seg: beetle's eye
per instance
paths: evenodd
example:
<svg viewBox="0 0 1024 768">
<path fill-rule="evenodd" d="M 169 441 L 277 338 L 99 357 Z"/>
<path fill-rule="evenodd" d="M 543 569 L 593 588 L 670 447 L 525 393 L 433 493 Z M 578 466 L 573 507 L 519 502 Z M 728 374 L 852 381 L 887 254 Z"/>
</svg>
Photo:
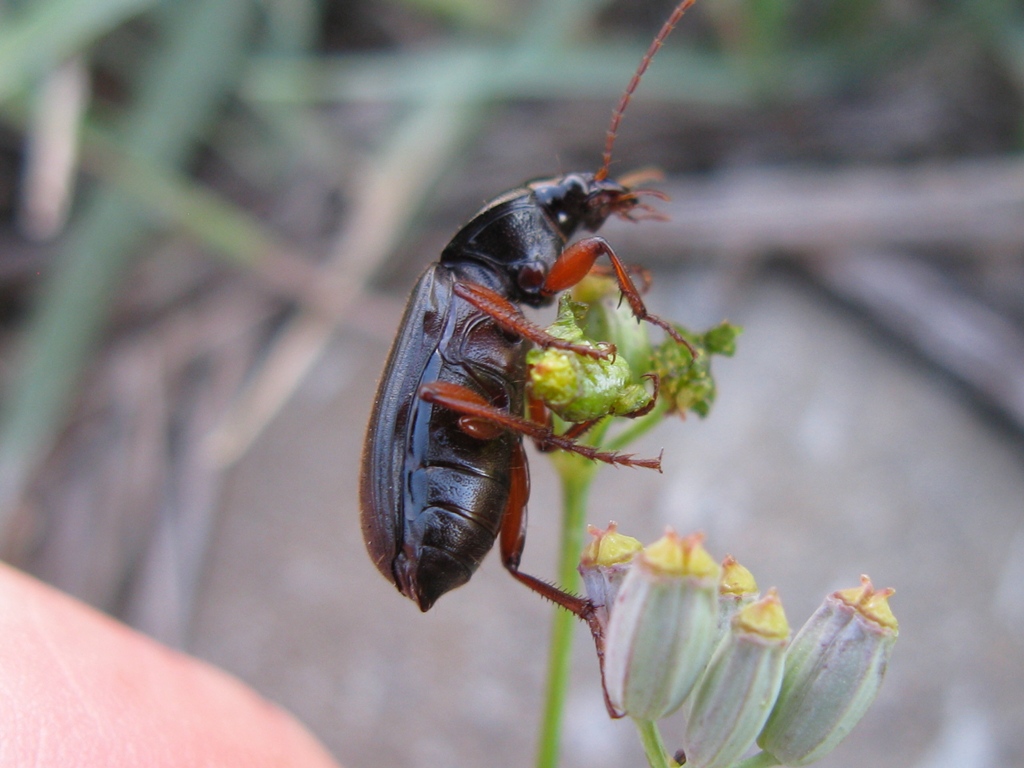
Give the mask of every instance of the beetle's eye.
<svg viewBox="0 0 1024 768">
<path fill-rule="evenodd" d="M 520 288 L 525 291 L 534 292 L 542 286 L 546 278 L 546 272 L 543 267 L 537 264 L 526 264 L 520 270 L 518 276 L 518 283 Z"/>
</svg>

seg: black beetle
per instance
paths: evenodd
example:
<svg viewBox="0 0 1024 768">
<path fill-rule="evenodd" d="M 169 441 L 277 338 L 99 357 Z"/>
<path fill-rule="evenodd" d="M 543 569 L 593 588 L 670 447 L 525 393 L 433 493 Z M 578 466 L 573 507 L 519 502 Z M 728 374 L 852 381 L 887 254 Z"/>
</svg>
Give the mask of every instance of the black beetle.
<svg viewBox="0 0 1024 768">
<path fill-rule="evenodd" d="M 540 307 L 550 303 L 554 295 L 578 283 L 602 255 L 610 259 L 621 289 L 637 317 L 661 326 L 680 343 L 687 344 L 673 327 L 647 312 L 626 269 L 603 238 L 589 237 L 568 245 L 578 230 L 597 231 L 612 214 L 631 219 L 651 210 L 638 197 L 647 193 L 607 179 L 612 143 L 628 100 L 655 51 L 693 0 L 684 0 L 656 37 L 613 115 L 601 170 L 595 173 L 576 173 L 528 184 L 491 200 L 455 235 L 437 262 L 428 267 L 413 289 L 380 383 L 366 437 L 361 470 L 360 499 L 362 528 L 367 549 L 380 572 L 426 612 L 441 595 L 467 582 L 499 536 L 502 561 L 517 580 L 587 620 L 589 604 L 517 569 L 524 544 L 529 481 L 522 441 L 523 434 L 548 447 L 571 450 L 597 460 L 627 465 L 657 467 L 660 462 L 595 451 L 524 417 L 527 352 L 531 343 L 564 348 L 597 357 L 607 357 L 613 350 L 578 346 L 552 337 L 525 319 L 517 305 Z"/>
</svg>

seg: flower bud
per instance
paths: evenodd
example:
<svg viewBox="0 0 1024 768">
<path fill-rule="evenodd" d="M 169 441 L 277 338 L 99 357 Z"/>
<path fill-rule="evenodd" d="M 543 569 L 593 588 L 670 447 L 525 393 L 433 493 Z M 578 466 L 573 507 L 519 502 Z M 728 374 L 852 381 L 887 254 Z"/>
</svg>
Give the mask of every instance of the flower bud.
<svg viewBox="0 0 1024 768">
<path fill-rule="evenodd" d="M 669 529 L 665 536 L 636 555 L 612 605 L 606 637 L 604 673 L 607 697 L 616 709 L 640 720 L 657 720 L 676 710 L 689 693 L 711 655 L 716 634 L 718 566 L 702 546 L 702 535 L 693 535 L 682 538 Z"/>
<path fill-rule="evenodd" d="M 648 324 L 637 321 L 628 303 L 621 300 L 622 295 L 617 280 L 612 277 L 590 273 L 572 289 L 573 298 L 590 305 L 582 327 L 587 338 L 606 340 L 616 346 L 617 355 L 625 359 L 636 377 L 651 370 L 651 345 Z"/>
<path fill-rule="evenodd" d="M 642 549 L 641 543 L 636 539 L 619 533 L 616 524 L 613 520 L 605 531 L 589 525 L 587 530 L 594 538 L 582 552 L 578 569 L 588 598 L 596 610 L 598 620 L 602 627 L 607 627 L 609 610 L 628 571 L 634 555 Z"/>
<path fill-rule="evenodd" d="M 801 766 L 818 760 L 834 748 L 859 721 L 877 694 L 898 632 L 898 624 L 888 605 L 893 589 L 875 590 L 867 576 L 862 576 L 860 587 L 834 592 L 799 631 L 787 652 L 782 688 L 768 722 L 758 738 L 758 745 L 784 765 Z"/>
<path fill-rule="evenodd" d="M 702 337 L 703 346 L 710 355 L 721 355 L 729 357 L 734 356 L 736 345 L 736 339 L 742 331 L 741 327 L 723 321 L 717 326 L 713 327 L 705 332 Z"/>
<path fill-rule="evenodd" d="M 722 562 L 721 576 L 719 581 L 718 594 L 719 615 L 718 622 L 718 639 L 722 639 L 728 633 L 731 621 L 736 614 L 746 606 L 757 600 L 759 593 L 756 581 L 752 573 L 731 555 L 727 555 Z"/>
<path fill-rule="evenodd" d="M 692 411 L 702 418 L 708 414 L 716 396 L 715 382 L 711 373 L 711 356 L 716 355 L 731 356 L 735 350 L 735 340 L 741 331 L 740 327 L 725 322 L 701 334 L 695 334 L 680 327 L 676 328 L 693 346 L 698 353 L 695 357 L 686 349 L 670 339 L 654 350 L 653 368 L 659 377 L 662 396 L 667 398 L 675 411 L 684 417 L 687 411 Z"/>
<path fill-rule="evenodd" d="M 727 768 L 737 762 L 753 743 L 768 717 L 782 681 L 784 657 L 789 634 L 789 627 L 776 592 L 773 588 L 761 601 L 748 604 L 733 617 L 726 635 L 717 648 L 688 702 L 689 712 L 683 741 L 687 764 L 693 768 Z"/>
<path fill-rule="evenodd" d="M 553 412 L 566 421 L 575 422 L 589 421 L 609 415 L 622 415 L 641 410 L 651 402 L 651 397 L 643 383 L 635 379 L 626 358 L 619 354 L 602 360 L 577 354 L 573 352 L 550 347 L 531 350 L 527 355 L 532 392 Z M 577 344 L 598 346 L 585 338 L 580 326 L 581 319 L 587 310 L 587 306 L 570 300 L 565 293 L 559 304 L 559 313 L 555 322 L 545 330 L 553 336 Z"/>
</svg>

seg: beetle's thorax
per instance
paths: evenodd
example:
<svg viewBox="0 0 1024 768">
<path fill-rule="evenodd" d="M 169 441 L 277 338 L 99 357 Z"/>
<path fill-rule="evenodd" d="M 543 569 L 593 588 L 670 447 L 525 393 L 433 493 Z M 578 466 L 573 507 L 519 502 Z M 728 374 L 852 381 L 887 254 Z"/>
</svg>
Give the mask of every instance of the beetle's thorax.
<svg viewBox="0 0 1024 768">
<path fill-rule="evenodd" d="M 580 230 L 597 231 L 612 213 L 622 215 L 635 205 L 635 196 L 626 188 L 614 182 L 594 179 L 594 174 L 580 173 L 532 182 L 504 194 L 487 203 L 456 235 L 442 253 L 440 262 L 467 279 L 487 285 L 515 302 L 540 307 L 552 299 L 542 288 L 547 275 L 568 241 Z"/>
</svg>

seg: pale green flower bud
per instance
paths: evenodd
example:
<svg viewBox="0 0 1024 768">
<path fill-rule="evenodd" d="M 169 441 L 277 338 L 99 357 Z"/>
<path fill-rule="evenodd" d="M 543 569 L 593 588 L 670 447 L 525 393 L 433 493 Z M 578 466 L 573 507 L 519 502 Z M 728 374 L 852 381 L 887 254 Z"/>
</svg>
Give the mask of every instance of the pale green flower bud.
<svg viewBox="0 0 1024 768">
<path fill-rule="evenodd" d="M 727 634 L 717 648 L 688 702 L 689 712 L 683 740 L 687 766 L 691 768 L 727 768 L 739 760 L 754 742 L 768 717 L 781 685 L 789 627 L 776 592 L 772 588 L 762 600 L 748 604 L 733 617 Z"/>
<path fill-rule="evenodd" d="M 767 724 L 758 738 L 759 746 L 785 766 L 802 766 L 818 760 L 832 750 L 853 728 L 873 701 L 880 687 L 891 651 L 898 635 L 898 624 L 887 603 L 893 589 L 875 590 L 867 576 L 863 576 L 861 587 L 834 592 L 800 630 L 787 652 L 782 688 Z"/>
<path fill-rule="evenodd" d="M 716 634 L 719 567 L 701 545 L 702 536 L 694 535 L 682 538 L 669 529 L 664 537 L 636 555 L 613 603 L 606 636 L 604 673 L 607 697 L 617 710 L 640 720 L 657 720 L 676 710 L 688 695 L 711 655 Z"/>
<path fill-rule="evenodd" d="M 642 549 L 641 543 L 636 539 L 619 533 L 616 524 L 613 520 L 605 531 L 588 525 L 588 532 L 594 537 L 583 551 L 578 568 L 588 598 L 596 610 L 598 621 L 602 627 L 607 629 L 609 610 L 628 571 L 634 555 Z"/>
</svg>

